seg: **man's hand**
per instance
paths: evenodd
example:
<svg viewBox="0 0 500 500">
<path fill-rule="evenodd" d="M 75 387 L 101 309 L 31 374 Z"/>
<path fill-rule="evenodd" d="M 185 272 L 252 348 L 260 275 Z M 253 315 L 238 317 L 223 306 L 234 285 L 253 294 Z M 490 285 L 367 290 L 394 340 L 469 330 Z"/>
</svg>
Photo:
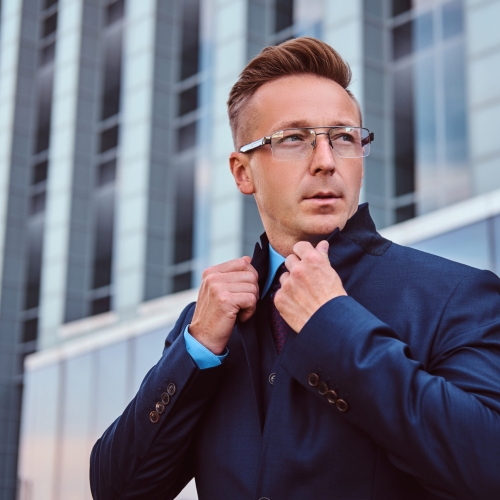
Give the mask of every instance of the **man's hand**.
<svg viewBox="0 0 500 500">
<path fill-rule="evenodd" d="M 331 266 L 328 257 L 328 251 L 329 245 L 327 241 L 320 241 L 315 249 L 309 242 L 299 242 L 294 245 L 292 254 L 286 258 L 285 265 L 289 272 L 284 273 L 280 279 L 281 287 L 276 294 L 274 302 L 281 315 L 294 331 L 299 332 L 312 315 L 324 304 L 335 297 L 347 294 L 337 273 Z"/>
<path fill-rule="evenodd" d="M 241 258 L 234 260 L 206 269 L 203 274 L 197 303 L 193 318 L 189 328 L 189 333 L 197 340 L 215 354 L 221 354 L 226 346 L 237 318 L 243 322 L 247 320 L 254 314 L 259 294 L 258 281 L 258 273 L 250 263 L 252 258 L 246 256 Z"/>
</svg>

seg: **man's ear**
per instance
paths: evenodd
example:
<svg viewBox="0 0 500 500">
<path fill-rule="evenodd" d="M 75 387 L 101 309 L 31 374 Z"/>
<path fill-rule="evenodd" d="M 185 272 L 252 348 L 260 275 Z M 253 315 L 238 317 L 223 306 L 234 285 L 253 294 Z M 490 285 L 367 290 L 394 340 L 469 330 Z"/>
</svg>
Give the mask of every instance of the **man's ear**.
<svg viewBox="0 0 500 500">
<path fill-rule="evenodd" d="M 229 158 L 229 163 L 231 172 L 235 180 L 237 186 L 241 193 L 248 195 L 255 194 L 255 189 L 254 185 L 248 157 L 245 153 L 233 152 Z"/>
</svg>

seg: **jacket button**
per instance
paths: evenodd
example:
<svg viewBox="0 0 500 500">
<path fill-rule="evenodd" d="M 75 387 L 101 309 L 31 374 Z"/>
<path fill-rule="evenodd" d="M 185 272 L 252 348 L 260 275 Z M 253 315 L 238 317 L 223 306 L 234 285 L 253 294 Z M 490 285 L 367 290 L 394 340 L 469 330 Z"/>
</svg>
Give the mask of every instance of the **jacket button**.
<svg viewBox="0 0 500 500">
<path fill-rule="evenodd" d="M 165 408 L 164 404 L 161 402 L 157 402 L 156 405 L 156 410 L 159 415 L 160 415 L 164 412 Z"/>
<path fill-rule="evenodd" d="M 258 500 L 271 500 L 267 497 L 262 497 Z"/>
<path fill-rule="evenodd" d="M 176 387 L 174 383 L 169 383 L 167 387 L 167 393 L 171 396 L 173 396 L 174 395 L 176 391 Z"/>
<path fill-rule="evenodd" d="M 163 392 L 161 396 L 161 400 L 162 402 L 165 406 L 169 404 L 170 401 L 170 397 L 168 393 L 167 392 Z"/>
<path fill-rule="evenodd" d="M 272 386 L 274 384 L 276 376 L 276 373 L 271 373 L 269 377 L 269 382 Z"/>
<path fill-rule="evenodd" d="M 328 392 L 328 385 L 324 382 L 320 382 L 318 386 L 318 393 L 323 396 Z"/>
<path fill-rule="evenodd" d="M 310 386 L 314 387 L 318 385 L 319 381 L 319 376 L 315 373 L 310 373 L 308 376 L 308 382 Z"/>
<path fill-rule="evenodd" d="M 149 417 L 150 415 L 150 421 L 154 424 L 158 423 L 160 419 L 160 416 L 157 411 L 151 411 Z"/>
<path fill-rule="evenodd" d="M 349 409 L 348 405 L 344 400 L 340 399 L 339 398 L 336 402 L 336 406 L 339 411 L 341 412 L 345 412 Z"/>
<path fill-rule="evenodd" d="M 333 390 L 328 390 L 325 395 L 329 403 L 334 404 L 335 404 L 338 398 L 337 393 Z"/>
</svg>

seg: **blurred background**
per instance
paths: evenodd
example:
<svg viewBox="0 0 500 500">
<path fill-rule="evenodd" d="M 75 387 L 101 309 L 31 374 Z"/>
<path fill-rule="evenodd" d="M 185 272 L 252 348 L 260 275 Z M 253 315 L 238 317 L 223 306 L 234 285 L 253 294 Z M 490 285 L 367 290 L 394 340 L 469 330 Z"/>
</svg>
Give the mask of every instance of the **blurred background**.
<svg viewBox="0 0 500 500">
<path fill-rule="evenodd" d="M 354 76 L 352 89 L 362 105 L 365 126 L 376 134 L 367 162 L 361 201 L 368 201 L 379 230 L 391 240 L 499 273 L 500 257 L 500 0 L 0 0 L 0 500 L 89 499 L 88 468 L 91 446 L 131 400 L 146 372 L 161 356 L 164 339 L 181 309 L 193 299 L 204 267 L 250 253 L 262 228 L 253 198 L 241 195 L 235 187 L 226 160 L 233 148 L 226 110 L 227 93 L 245 64 L 263 48 L 300 35 L 315 36 L 334 46 L 351 65 Z M 193 483 L 178 498 L 197 499 Z"/>
</svg>

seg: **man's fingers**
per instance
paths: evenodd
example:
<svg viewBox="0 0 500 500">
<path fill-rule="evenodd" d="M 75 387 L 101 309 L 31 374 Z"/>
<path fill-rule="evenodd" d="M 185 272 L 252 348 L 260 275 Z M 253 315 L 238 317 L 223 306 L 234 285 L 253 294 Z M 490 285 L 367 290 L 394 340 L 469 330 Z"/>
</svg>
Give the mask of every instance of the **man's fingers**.
<svg viewBox="0 0 500 500">
<path fill-rule="evenodd" d="M 284 272 L 280 277 L 280 279 L 279 280 L 281 285 L 283 286 L 283 285 L 288 278 L 289 280 L 290 274 L 289 272 Z"/>
<path fill-rule="evenodd" d="M 295 266 L 299 263 L 300 263 L 300 259 L 294 254 L 290 254 L 285 260 L 285 267 L 286 267 L 288 271 L 292 271 Z"/>
<path fill-rule="evenodd" d="M 306 255 L 312 251 L 314 251 L 314 248 L 311 243 L 304 241 L 300 241 L 295 244 L 293 248 L 293 253 L 297 256 L 302 260 Z"/>
<path fill-rule="evenodd" d="M 327 261 L 329 261 L 328 254 L 329 249 L 329 245 L 328 241 L 324 240 L 322 240 L 317 244 L 316 249 L 318 251 L 322 254 Z"/>
<path fill-rule="evenodd" d="M 248 271 L 254 274 L 258 279 L 258 274 L 254 267 L 250 264 L 251 258 L 247 256 L 236 259 L 213 266 L 205 270 L 203 274 L 203 278 L 209 275 L 216 273 L 223 273 L 243 271 Z"/>
<path fill-rule="evenodd" d="M 311 243 L 303 241 L 296 243 L 293 248 L 294 254 L 301 260 L 303 260 L 314 251 L 321 253 L 323 257 L 327 260 L 329 260 L 328 257 L 329 243 L 325 240 L 321 240 L 316 246 L 316 248 L 313 247 Z"/>
<path fill-rule="evenodd" d="M 256 309 L 257 299 L 255 295 L 248 293 L 234 293 L 234 299 L 240 308 L 238 315 L 238 319 L 241 321 L 245 321 L 252 316 Z"/>
<path fill-rule="evenodd" d="M 236 283 L 240 282 L 251 283 L 257 283 L 257 278 L 253 272 L 249 271 L 234 271 L 232 272 L 218 273 L 213 273 L 205 277 L 205 281 L 209 284 L 214 283 Z"/>
<path fill-rule="evenodd" d="M 216 285 L 216 286 L 221 294 L 225 292 L 232 294 L 231 300 L 240 307 L 244 307 L 237 302 L 239 297 L 237 296 L 241 293 L 249 293 L 257 297 L 259 292 L 257 285 L 249 282 L 234 282 L 232 283 L 220 283 Z"/>
</svg>

